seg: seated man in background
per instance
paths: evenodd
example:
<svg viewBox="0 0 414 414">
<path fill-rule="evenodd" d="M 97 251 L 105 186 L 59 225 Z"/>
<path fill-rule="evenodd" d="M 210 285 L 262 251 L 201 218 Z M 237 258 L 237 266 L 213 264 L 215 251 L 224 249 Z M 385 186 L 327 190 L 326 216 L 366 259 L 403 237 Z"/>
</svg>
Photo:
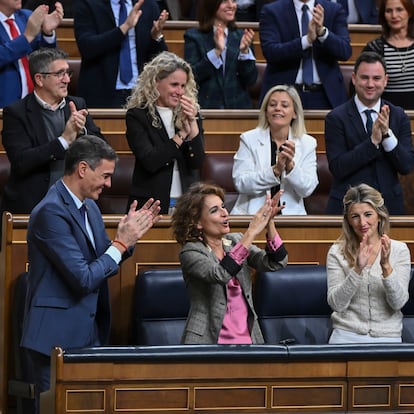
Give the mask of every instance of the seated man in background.
<svg viewBox="0 0 414 414">
<path fill-rule="evenodd" d="M 63 8 L 60 2 L 55 3 L 55 10 L 48 15 L 49 7 L 43 4 L 39 6 L 32 12 L 29 10 L 21 10 L 21 1 L 0 0 L 0 92 L 0 108 L 12 103 L 18 99 L 22 98 L 33 90 L 33 83 L 29 71 L 27 55 L 34 50 L 47 46 L 56 47 L 56 36 L 54 31 L 63 19 Z"/>
<path fill-rule="evenodd" d="M 58 49 L 44 48 L 31 53 L 29 61 L 31 76 L 34 83 L 34 91 L 22 99 L 9 106 L 5 107 L 3 111 L 3 122 L 2 141 L 11 165 L 10 176 L 3 191 L 0 207 L 1 211 L 8 211 L 12 213 L 25 214 L 30 213 L 35 205 L 44 197 L 49 187 L 63 175 L 65 152 L 71 143 L 81 135 L 88 133 L 97 135 L 103 139 L 100 129 L 95 125 L 86 108 L 85 100 L 78 97 L 68 96 L 68 86 L 72 73 L 67 62 L 66 53 Z"/>
</svg>

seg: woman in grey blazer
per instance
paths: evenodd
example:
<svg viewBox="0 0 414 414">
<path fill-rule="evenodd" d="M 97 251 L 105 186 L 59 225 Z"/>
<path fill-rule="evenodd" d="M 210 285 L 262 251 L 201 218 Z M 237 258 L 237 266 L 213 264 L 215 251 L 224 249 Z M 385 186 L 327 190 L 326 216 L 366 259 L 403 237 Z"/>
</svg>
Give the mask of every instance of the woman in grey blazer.
<svg viewBox="0 0 414 414">
<path fill-rule="evenodd" d="M 275 227 L 274 218 L 283 207 L 278 207 L 281 191 L 272 198 L 267 197 L 263 205 L 253 217 L 245 233 L 230 233 L 229 214 L 224 205 L 224 190 L 212 184 L 194 183 L 188 191 L 178 199 L 172 222 L 173 231 L 176 239 L 183 247 L 180 253 L 180 260 L 191 305 L 182 340 L 186 344 L 252 344 L 264 342 L 252 301 L 252 289 L 251 268 L 261 271 L 275 271 L 287 266 L 287 252 Z M 251 243 L 266 228 L 267 234 L 267 245 L 265 249 L 258 248 Z"/>
</svg>

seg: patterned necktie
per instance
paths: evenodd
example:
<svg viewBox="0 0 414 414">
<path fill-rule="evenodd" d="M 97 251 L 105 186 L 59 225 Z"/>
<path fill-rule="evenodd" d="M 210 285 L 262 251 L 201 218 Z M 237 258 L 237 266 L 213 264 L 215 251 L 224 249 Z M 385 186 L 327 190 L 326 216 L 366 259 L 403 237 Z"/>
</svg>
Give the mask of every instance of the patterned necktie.
<svg viewBox="0 0 414 414">
<path fill-rule="evenodd" d="M 28 93 L 32 92 L 34 88 L 32 80 L 30 75 L 29 66 L 28 60 L 26 56 L 22 56 L 20 59 L 22 63 L 26 77 L 26 81 L 27 85 Z M 17 28 L 13 19 L 8 19 L 4 21 L 9 25 L 12 38 L 13 39 L 17 38 L 19 35 Z"/>
<path fill-rule="evenodd" d="M 129 41 L 129 37 L 128 33 L 127 33 L 122 43 L 120 53 L 120 80 L 126 85 L 129 83 L 133 76 L 130 49 Z M 125 2 L 125 0 L 120 0 L 119 19 L 119 26 L 124 23 L 127 18 L 127 12 Z"/>
<path fill-rule="evenodd" d="M 311 48 L 309 48 L 303 51 L 302 69 L 303 73 L 303 79 L 303 83 L 310 86 L 313 82 L 313 74 L 312 59 L 312 55 Z M 306 35 L 308 31 L 309 25 L 308 7 L 305 3 L 302 7 L 302 16 L 301 20 L 302 32 L 302 36 Z"/>
<path fill-rule="evenodd" d="M 364 112 L 366 115 L 366 130 L 369 137 L 371 137 L 372 134 L 373 120 L 371 116 L 371 114 L 375 112 L 374 110 L 366 109 L 368 110 L 364 110 Z"/>
</svg>

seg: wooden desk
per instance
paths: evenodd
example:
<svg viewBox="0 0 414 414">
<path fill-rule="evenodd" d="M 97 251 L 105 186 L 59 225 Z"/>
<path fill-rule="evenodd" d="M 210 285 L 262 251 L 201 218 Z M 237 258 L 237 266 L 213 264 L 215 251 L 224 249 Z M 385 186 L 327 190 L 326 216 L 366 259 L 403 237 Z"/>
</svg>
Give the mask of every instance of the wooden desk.
<svg viewBox="0 0 414 414">
<path fill-rule="evenodd" d="M 189 28 L 198 26 L 198 23 L 194 21 L 174 21 L 170 20 L 166 22 L 164 33 L 166 42 L 170 51 L 182 57 L 184 56 L 184 32 Z M 345 63 L 353 64 L 367 42 L 379 36 L 381 32 L 380 25 L 360 25 L 350 24 L 349 28 L 352 50 L 352 57 Z M 72 59 L 76 58 L 80 58 L 80 54 L 76 42 L 73 29 L 73 19 L 64 19 L 62 23 L 57 30 L 58 46 L 67 52 Z M 259 35 L 259 24 L 255 22 L 253 23 L 239 22 L 238 26 L 242 28 L 247 27 L 253 28 L 255 32 L 254 42 L 256 58 L 260 62 L 265 62 L 260 44 Z"/>
<path fill-rule="evenodd" d="M 317 351 L 318 358 L 295 358 L 295 346 L 285 348 L 281 346 L 232 346 L 232 350 L 223 347 L 202 349 L 188 345 L 180 347 L 134 347 L 127 349 L 102 349 L 70 353 L 57 348 L 52 352 L 51 389 L 40 397 L 42 412 L 55 414 L 112 412 L 117 413 L 123 412 L 193 414 L 204 412 L 219 414 L 231 412 L 239 414 L 248 413 L 266 414 L 275 413 L 359 413 L 364 412 L 379 413 L 412 413 L 414 406 L 413 388 L 414 384 L 414 363 L 410 355 L 413 351 L 412 344 L 400 345 L 401 354 L 388 344 L 387 353 L 378 353 L 375 344 L 358 354 L 347 353 L 345 357 L 340 354 L 347 350 L 328 345 L 321 351 L 322 346 L 307 346 L 308 356 Z"/>
</svg>

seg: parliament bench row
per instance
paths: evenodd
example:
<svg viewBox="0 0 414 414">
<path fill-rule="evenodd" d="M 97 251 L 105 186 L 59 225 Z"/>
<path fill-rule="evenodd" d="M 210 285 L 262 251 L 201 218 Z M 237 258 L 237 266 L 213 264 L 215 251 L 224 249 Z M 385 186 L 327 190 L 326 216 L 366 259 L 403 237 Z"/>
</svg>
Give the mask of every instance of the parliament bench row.
<svg viewBox="0 0 414 414">
<path fill-rule="evenodd" d="M 253 108 L 258 109 L 259 107 L 260 97 L 263 80 L 264 75 L 266 67 L 266 63 L 260 62 L 256 62 L 256 66 L 258 71 L 258 75 L 255 84 L 249 88 L 250 95 L 252 100 Z M 70 95 L 78 96 L 78 82 L 81 63 L 81 59 L 69 59 L 68 63 L 70 67 L 74 72 L 69 85 L 68 90 Z M 344 84 L 349 95 L 351 93 L 350 84 L 353 70 L 353 66 L 349 65 L 341 64 L 340 69 L 344 79 Z"/>
<path fill-rule="evenodd" d="M 381 26 L 377 25 L 372 25 L 350 24 L 348 27 L 350 35 L 350 41 L 352 49 L 352 54 L 349 60 L 341 63 L 352 65 L 367 43 L 375 38 L 380 36 L 381 32 Z M 175 53 L 179 56 L 184 57 L 184 33 L 188 28 L 197 27 L 198 23 L 195 21 L 176 21 L 168 20 L 164 27 L 164 34 L 168 50 Z M 80 53 L 78 49 L 74 34 L 73 23 L 73 19 L 64 19 L 62 23 L 57 29 L 57 36 L 58 46 L 68 53 L 71 59 L 76 59 L 80 58 Z M 260 45 L 259 30 L 259 22 L 238 22 L 239 28 L 252 28 L 255 32 L 253 44 L 255 49 L 255 55 L 258 62 L 266 62 Z"/>
<path fill-rule="evenodd" d="M 412 390 L 414 386 L 413 304 L 409 302 L 404 309 L 404 344 L 327 345 L 330 332 L 330 309 L 326 301 L 326 266 L 289 266 L 277 272 L 264 272 L 256 275 L 254 290 L 255 306 L 265 339 L 266 345 L 179 345 L 189 307 L 184 280 L 180 269 L 167 269 L 146 271 L 136 277 L 134 317 L 135 333 L 131 346 L 114 346 L 73 350 L 55 349 L 52 356 L 51 389 L 41 397 L 44 412 L 59 414 L 72 412 L 103 411 L 136 411 L 144 413 L 172 411 L 176 414 L 195 413 L 205 409 L 214 414 L 226 412 L 243 413 L 304 412 L 349 413 L 362 411 L 403 413 L 412 412 L 414 401 Z"/>
<path fill-rule="evenodd" d="M 276 272 L 259 272 L 255 275 L 253 289 L 254 305 L 266 344 L 305 345 L 327 345 L 331 331 L 331 323 L 330 319 L 332 311 L 327 302 L 327 277 L 325 265 L 288 265 L 286 268 Z M 179 345 L 190 306 L 181 269 L 152 269 L 137 275 L 134 296 L 133 323 L 134 331 L 132 343 L 138 345 Z M 414 299 L 411 294 L 409 300 L 403 309 L 403 342 L 414 343 Z"/>
<path fill-rule="evenodd" d="M 121 265 L 117 276 L 109 279 L 112 315 L 111 338 L 110 343 L 116 345 L 131 345 L 134 330 L 132 319 L 136 276 L 146 270 L 179 267 L 179 256 L 180 246 L 174 239 L 171 229 L 171 217 L 165 216 L 139 241 L 132 257 Z M 7 397 L 7 385 L 13 371 L 12 334 L 11 321 L 13 316 L 11 301 L 13 297 L 18 275 L 27 270 L 27 228 L 29 219 L 29 215 L 13 215 L 6 213 L 3 218 L 2 248 L 0 254 L 0 367 L 0 411 L 6 413 L 10 402 Z M 312 216 L 281 216 L 277 218 L 277 227 L 289 253 L 289 264 L 312 265 L 325 265 L 328 249 L 341 233 L 342 216 L 314 215 Z M 139 366 L 134 365 L 128 370 L 124 364 L 119 365 L 85 367 L 87 376 L 103 376 L 108 388 L 106 392 L 113 396 L 114 386 L 109 378 L 117 378 L 119 374 L 134 375 L 138 372 L 144 376 L 143 380 L 151 380 L 152 370 L 144 363 Z M 406 242 L 414 258 L 414 242 L 412 237 L 414 226 L 414 216 L 392 216 L 390 237 Z M 368 364 L 371 370 L 365 374 L 371 376 L 378 368 L 396 381 L 400 375 L 405 376 L 410 369 L 410 376 L 414 378 L 414 362 L 408 367 L 402 366 L 400 362 L 389 361 L 384 364 Z M 251 216 L 231 216 L 231 231 L 236 232 L 245 232 L 251 220 Z M 104 215 L 103 217 L 108 236 L 113 240 L 121 215 Z M 330 378 L 334 375 L 331 364 L 322 369 L 319 364 L 311 367 L 305 364 L 298 371 L 298 375 L 308 374 L 321 368 L 325 376 Z M 337 375 L 342 375 L 348 369 L 356 370 L 360 376 L 362 367 L 356 364 L 349 367 L 349 361 L 342 364 Z M 264 231 L 254 239 L 258 246 L 265 246 L 266 236 Z M 93 395 L 86 393 L 75 394 L 71 389 L 70 396 L 85 396 L 90 402 L 94 401 Z M 240 367 L 232 367 L 231 371 L 237 373 L 248 368 L 244 364 Z M 290 369 L 285 364 L 279 368 L 285 375 L 289 375 Z M 75 367 L 71 365 L 62 367 L 64 376 Z M 255 367 L 260 370 L 265 369 L 270 376 L 267 366 Z M 221 365 L 215 369 L 225 372 L 226 368 Z M 196 381 L 193 376 L 190 386 L 196 386 Z M 180 366 L 174 366 L 175 372 L 181 372 Z M 167 373 L 160 370 L 159 378 Z M 75 372 L 74 383 L 79 378 Z M 273 388 L 269 386 L 267 393 L 271 392 Z M 284 382 L 293 380 L 285 377 Z M 220 413 L 227 412 L 224 408 Z M 399 387 L 398 383 L 392 386 Z"/>
<path fill-rule="evenodd" d="M 112 183 L 111 187 L 104 190 L 97 202 L 101 210 L 102 214 L 122 214 L 126 212 L 129 194 L 135 161 L 135 156 L 128 154 L 121 154 L 112 179 Z M 237 198 L 238 194 L 234 186 L 232 176 L 233 158 L 233 154 L 227 153 L 219 153 L 215 154 L 207 154 L 202 167 L 200 177 L 201 181 L 212 182 L 224 188 L 226 192 L 225 199 L 225 204 L 230 212 Z M 309 214 L 323 214 L 326 206 L 332 179 L 325 154 L 317 154 L 319 185 L 312 195 L 305 199 L 305 203 Z M 10 172 L 10 164 L 6 154 L 0 154 L 0 195 L 6 183 Z"/>
</svg>

